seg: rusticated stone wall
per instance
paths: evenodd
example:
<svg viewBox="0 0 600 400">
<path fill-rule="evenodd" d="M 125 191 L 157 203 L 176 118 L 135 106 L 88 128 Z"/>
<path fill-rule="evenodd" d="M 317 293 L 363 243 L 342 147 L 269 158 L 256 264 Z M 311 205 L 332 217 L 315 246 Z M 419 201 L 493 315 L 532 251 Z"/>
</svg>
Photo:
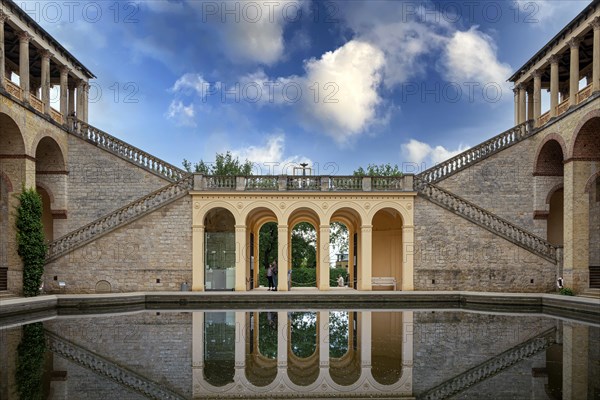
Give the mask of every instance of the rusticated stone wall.
<svg viewBox="0 0 600 400">
<path fill-rule="evenodd" d="M 418 196 L 415 200 L 415 209 L 414 284 L 415 290 L 459 290 L 513 292 L 546 292 L 554 290 L 556 277 L 556 265 L 520 247 L 453 213 Z"/>
<path fill-rule="evenodd" d="M 178 291 L 182 282 L 192 282 L 192 252 L 191 248 L 192 228 L 192 209 L 189 195 L 171 203 L 129 224 L 125 225 L 74 251 L 52 262 L 45 267 L 44 279 L 46 291 L 54 292 L 58 290 L 57 284 L 61 281 L 66 282 L 66 293 L 95 293 L 97 284 L 101 281 L 107 281 L 112 292 L 151 291 Z"/>
<path fill-rule="evenodd" d="M 455 377 L 556 326 L 556 322 L 549 318 L 534 316 L 514 316 L 482 314 L 456 311 L 414 312 L 414 341 L 413 394 L 418 395 L 439 385 L 451 378 Z M 544 382 L 532 386 L 531 367 L 541 368 L 545 367 L 545 350 L 456 395 L 456 398 L 472 399 L 493 398 L 547 398 L 543 396 L 528 396 L 523 394 L 533 391 L 540 395 L 544 393 Z"/>
<path fill-rule="evenodd" d="M 87 318 L 48 320 L 44 325 L 47 330 L 75 344 L 95 353 L 160 385 L 181 394 L 186 398 L 192 398 L 192 314 L 172 312 L 142 312 L 142 313 L 107 316 L 96 316 Z M 123 398 L 131 399 L 146 398 L 133 392 L 70 361 L 62 359 L 57 354 L 53 356 L 64 361 L 60 364 L 67 370 L 67 382 L 68 398 L 118 399 Z M 88 393 L 93 397 L 83 397 Z M 101 393 L 107 397 L 99 397 Z"/>
<path fill-rule="evenodd" d="M 129 162 L 77 137 L 69 136 L 69 162 L 68 166 L 69 174 L 68 183 L 69 191 L 67 232 L 74 230 L 151 192 L 169 184 L 170 182 Z"/>
</svg>

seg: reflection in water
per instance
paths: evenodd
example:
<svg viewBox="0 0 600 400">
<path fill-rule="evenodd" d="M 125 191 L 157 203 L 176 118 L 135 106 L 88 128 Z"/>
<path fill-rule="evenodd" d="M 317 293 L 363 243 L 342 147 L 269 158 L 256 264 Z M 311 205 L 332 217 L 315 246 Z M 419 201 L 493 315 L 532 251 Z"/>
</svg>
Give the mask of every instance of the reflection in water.
<svg viewBox="0 0 600 400">
<path fill-rule="evenodd" d="M 596 325 L 561 321 L 538 315 L 490 315 L 457 311 L 424 312 L 326 311 L 314 312 L 263 311 L 183 312 L 137 313 L 53 319 L 43 322 L 48 348 L 45 356 L 30 333 L 42 333 L 42 324 L 0 329 L 0 399 L 18 399 L 17 384 L 24 377 L 34 390 L 42 390 L 46 399 L 139 399 L 147 397 L 183 399 L 199 398 L 364 397 L 444 399 L 453 396 L 466 399 L 492 398 L 597 399 L 600 393 L 600 328 Z M 45 365 L 45 370 L 16 368 L 19 362 L 23 365 Z M 36 398 L 30 392 L 21 398 Z M 35 383 L 43 375 L 45 383 Z"/>
</svg>

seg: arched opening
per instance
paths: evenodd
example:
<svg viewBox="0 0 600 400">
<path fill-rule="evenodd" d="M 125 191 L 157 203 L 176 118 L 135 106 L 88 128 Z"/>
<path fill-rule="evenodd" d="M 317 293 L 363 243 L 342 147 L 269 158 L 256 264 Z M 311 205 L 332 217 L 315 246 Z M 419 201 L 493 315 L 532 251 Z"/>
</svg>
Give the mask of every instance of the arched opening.
<svg viewBox="0 0 600 400">
<path fill-rule="evenodd" d="M 246 368 L 245 373 L 249 382 L 258 387 L 266 386 L 275 380 L 277 373 L 277 355 L 279 335 L 278 334 L 278 312 L 251 312 L 246 314 L 249 321 L 247 321 L 248 329 L 246 347 Z"/>
<path fill-rule="evenodd" d="M 65 233 L 62 220 L 66 219 L 67 178 L 65 161 L 61 149 L 54 139 L 46 136 L 40 140 L 36 148 L 36 178 L 37 190 L 42 196 L 44 207 L 43 219 L 47 241 L 51 241 Z"/>
<path fill-rule="evenodd" d="M 537 176 L 564 176 L 563 167 L 563 163 L 564 157 L 561 145 L 557 140 L 548 140 L 542 147 L 537 158 L 534 173 Z"/>
<path fill-rule="evenodd" d="M 549 209 L 547 221 L 547 240 L 554 245 L 559 246 L 563 246 L 564 206 L 564 192 L 563 188 L 559 188 L 552 193 L 549 199 Z"/>
<path fill-rule="evenodd" d="M 278 255 L 278 227 L 277 218 L 274 212 L 266 208 L 262 208 L 253 209 L 247 218 L 247 246 L 249 253 L 248 271 L 247 276 L 249 277 L 247 290 L 259 287 L 268 287 L 267 273 L 268 267 L 275 262 L 279 264 Z M 278 280 L 278 274 L 273 278 Z"/>
<path fill-rule="evenodd" d="M 384 208 L 375 214 L 372 221 L 372 277 L 387 277 L 394 278 L 396 282 L 396 288 L 401 287 L 402 279 L 402 218 L 399 211 L 391 208 Z M 374 286 L 372 290 L 386 289 L 386 286 Z"/>
<path fill-rule="evenodd" d="M 320 236 L 317 231 L 319 224 L 319 219 L 317 214 L 313 211 L 309 209 L 299 209 L 294 212 L 289 220 L 288 226 L 291 228 L 289 238 L 291 281 L 291 287 L 319 287 L 319 261 Z"/>
<path fill-rule="evenodd" d="M 361 220 L 359 214 L 354 210 L 350 208 L 341 208 L 333 213 L 330 224 L 330 241 L 332 245 L 330 248 L 330 254 L 335 256 L 330 285 L 338 287 L 336 279 L 338 278 L 336 268 L 343 267 L 347 269 L 347 277 L 345 280 L 345 285 L 351 288 L 357 289 L 358 272 L 360 256 L 359 251 L 360 247 L 359 245 Z M 335 225 L 340 223 L 345 228 L 341 229 Z M 342 253 L 339 257 L 336 253 Z"/>
<path fill-rule="evenodd" d="M 205 231 L 205 235 L 204 239 L 205 243 L 205 290 L 235 290 L 235 271 L 236 255 L 235 232 L 235 218 L 231 212 L 224 208 L 214 208 L 207 213 L 204 219 Z"/>
<path fill-rule="evenodd" d="M 354 383 L 359 379 L 361 374 L 360 353 L 358 350 L 357 329 L 357 312 L 336 311 L 329 313 L 329 345 L 330 375 L 333 381 L 338 384 L 344 386 L 348 386 Z"/>
<path fill-rule="evenodd" d="M 374 380 L 383 385 L 391 385 L 396 383 L 400 379 L 402 372 L 402 346 L 403 342 L 402 319 L 402 313 L 398 312 L 373 312 L 371 315 L 372 320 L 371 335 L 372 333 L 371 354 L 372 368 L 371 370 Z"/>
<path fill-rule="evenodd" d="M 16 208 L 18 204 L 17 196 L 21 189 L 22 185 L 26 183 L 26 168 L 27 156 L 23 137 L 17 124 L 6 114 L 0 112 L 0 290 L 14 289 L 9 282 L 9 276 L 13 276 L 9 271 L 9 264 L 12 269 L 20 269 L 20 264 L 17 260 L 16 246 L 12 245 L 15 233 L 15 213 L 11 211 Z M 12 264 L 10 260 L 15 260 Z"/>
<path fill-rule="evenodd" d="M 100 280 L 102 281 L 98 281 L 95 287 L 96 293 L 110 293 L 111 291 L 111 285 L 108 281 L 104 280 Z"/>
<path fill-rule="evenodd" d="M 36 190 L 40 196 L 42 201 L 42 222 L 44 233 L 44 237 L 46 242 L 50 242 L 54 240 L 54 222 L 51 207 L 51 199 L 49 193 L 43 188 L 37 185 Z"/>
<path fill-rule="evenodd" d="M 302 386 L 307 386 L 316 381 L 319 374 L 318 320 L 318 316 L 316 312 L 288 312 L 288 335 L 289 339 L 288 356 L 288 375 L 291 381 L 297 385 Z"/>
<path fill-rule="evenodd" d="M 205 380 L 210 384 L 217 387 L 224 386 L 234 381 L 235 371 L 235 347 L 236 339 L 235 312 L 206 312 L 204 320 L 204 367 L 203 372 Z"/>
<path fill-rule="evenodd" d="M 564 191 L 569 197 L 565 199 L 566 219 L 572 221 L 573 227 L 569 237 L 565 237 L 565 246 L 570 248 L 565 248 L 566 264 L 571 264 L 581 283 L 575 282 L 575 288 L 581 290 L 587 287 L 600 287 L 600 267 L 597 241 L 598 235 L 599 207 L 597 203 L 597 180 L 600 167 L 600 117 L 593 117 L 583 124 L 577 133 L 573 144 L 572 157 L 568 166 L 570 173 L 572 189 Z M 588 268 L 589 272 L 583 270 Z M 572 256 L 572 260 L 567 258 Z"/>
</svg>

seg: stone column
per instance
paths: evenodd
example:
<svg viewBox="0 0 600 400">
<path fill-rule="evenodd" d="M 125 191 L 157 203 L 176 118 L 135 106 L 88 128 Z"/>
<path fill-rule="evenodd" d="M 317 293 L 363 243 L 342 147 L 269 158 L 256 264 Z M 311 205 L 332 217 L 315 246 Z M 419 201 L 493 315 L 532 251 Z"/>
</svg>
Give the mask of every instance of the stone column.
<svg viewBox="0 0 600 400">
<path fill-rule="evenodd" d="M 563 325 L 563 399 L 568 400 L 587 399 L 588 391 L 588 384 L 589 342 L 589 330 L 588 326 L 582 325 L 576 325 L 566 322 Z"/>
<path fill-rule="evenodd" d="M 533 97 L 533 117 L 535 124 L 534 126 L 539 126 L 539 119 L 541 115 L 541 76 L 542 74 L 540 70 L 535 70 L 533 73 L 534 80 Z"/>
<path fill-rule="evenodd" d="M 526 89 L 527 99 L 527 116 L 526 120 L 533 120 L 534 118 L 534 93 L 533 88 L 531 85 L 530 87 Z"/>
<path fill-rule="evenodd" d="M 89 92 L 90 84 L 86 82 L 83 87 L 84 92 L 83 93 L 83 112 L 84 114 L 83 119 L 85 123 L 89 122 L 88 108 L 89 102 Z"/>
<path fill-rule="evenodd" d="M 575 160 L 571 159 L 564 164 L 564 226 L 563 230 L 564 240 L 563 275 L 566 287 L 572 287 L 577 293 L 589 288 L 589 193 L 585 192 L 586 181 L 593 172 L 593 162 L 582 160 Z"/>
<path fill-rule="evenodd" d="M 85 83 L 83 80 L 79 80 L 77 84 L 76 101 L 76 114 L 78 119 L 85 122 L 84 119 L 83 101 L 84 95 L 84 91 L 83 87 Z"/>
<path fill-rule="evenodd" d="M 577 105 L 577 95 L 579 91 L 579 52 L 580 38 L 572 38 L 568 43 L 570 47 L 570 66 L 569 101 L 569 106 L 572 107 Z"/>
<path fill-rule="evenodd" d="M 359 290 L 366 291 L 372 290 L 372 225 L 361 225 L 361 238 L 360 242 L 361 248 L 361 259 L 359 275 Z"/>
<path fill-rule="evenodd" d="M 1 11 L 0 12 L 0 88 L 5 88 L 6 69 L 5 56 L 5 47 L 4 40 L 5 42 L 4 33 L 4 24 L 7 19 L 8 21 L 8 15 Z"/>
<path fill-rule="evenodd" d="M 236 252 L 235 275 L 235 291 L 246 291 L 246 278 L 247 274 L 246 269 L 247 265 L 246 260 L 246 225 L 235 225 L 235 246 Z"/>
<path fill-rule="evenodd" d="M 288 270 L 290 269 L 288 252 L 289 248 L 288 243 L 289 239 L 288 232 L 288 225 L 284 224 L 282 225 L 278 225 L 278 257 L 277 261 L 278 265 L 278 282 L 277 291 L 287 291 L 292 288 L 288 288 Z"/>
<path fill-rule="evenodd" d="M 319 333 L 318 337 L 319 341 L 319 360 L 320 368 L 329 369 L 329 342 L 330 344 L 329 335 L 329 311 L 319 311 L 318 316 L 318 324 Z"/>
<path fill-rule="evenodd" d="M 600 91 L 600 17 L 596 17 L 592 22 L 594 39 L 593 40 L 593 72 L 592 76 L 593 86 L 593 92 Z"/>
<path fill-rule="evenodd" d="M 278 370 L 283 370 L 283 372 L 277 375 L 285 375 L 288 361 L 287 357 L 288 353 L 288 313 L 285 311 L 280 311 L 276 314 L 278 315 L 277 322 L 277 366 Z"/>
<path fill-rule="evenodd" d="M 75 99 L 76 95 L 75 94 L 75 90 L 76 86 L 75 86 L 74 82 L 70 81 L 68 88 L 68 104 L 67 111 L 69 116 L 76 112 L 76 106 Z"/>
<path fill-rule="evenodd" d="M 515 126 L 519 124 L 519 110 L 518 93 L 519 95 L 518 87 L 514 87 L 516 88 L 513 88 L 514 98 L 514 124 Z"/>
<path fill-rule="evenodd" d="M 550 117 L 557 117 L 558 100 L 559 86 L 559 65 L 558 67 L 559 57 L 556 55 L 552 55 L 548 60 L 551 66 L 551 85 L 550 83 L 551 91 L 551 96 Z"/>
<path fill-rule="evenodd" d="M 63 123 L 65 124 L 67 123 L 68 109 L 68 76 L 70 69 L 63 65 L 60 69 L 60 112 L 63 116 Z"/>
<path fill-rule="evenodd" d="M 18 34 L 19 40 L 20 45 L 19 50 L 20 57 L 19 62 L 19 66 L 20 86 L 22 90 L 23 94 L 23 101 L 29 102 L 30 91 L 29 56 L 29 42 L 32 38 L 32 36 L 26 32 L 24 30 Z"/>
<path fill-rule="evenodd" d="M 524 123 L 526 120 L 526 90 L 523 84 L 519 84 L 519 124 Z"/>
<path fill-rule="evenodd" d="M 401 291 L 410 291 L 414 290 L 414 226 L 410 225 L 402 225 L 402 274 Z"/>
<path fill-rule="evenodd" d="M 43 104 L 44 114 L 50 114 L 50 58 L 52 57 L 52 53 L 47 50 L 43 50 L 40 52 L 41 56 L 41 74 L 40 78 L 41 86 L 41 99 Z"/>
<path fill-rule="evenodd" d="M 192 243 L 192 266 L 193 270 L 192 283 L 192 291 L 204 291 L 205 286 L 204 283 L 205 275 L 204 258 L 204 242 L 205 226 L 200 224 L 193 226 Z"/>
<path fill-rule="evenodd" d="M 330 289 L 330 259 L 329 261 L 330 253 L 329 249 L 330 231 L 330 225 L 328 224 L 326 225 L 320 225 L 320 229 L 319 236 L 318 240 L 320 245 L 318 266 L 319 270 L 319 290 L 326 291 Z"/>
</svg>

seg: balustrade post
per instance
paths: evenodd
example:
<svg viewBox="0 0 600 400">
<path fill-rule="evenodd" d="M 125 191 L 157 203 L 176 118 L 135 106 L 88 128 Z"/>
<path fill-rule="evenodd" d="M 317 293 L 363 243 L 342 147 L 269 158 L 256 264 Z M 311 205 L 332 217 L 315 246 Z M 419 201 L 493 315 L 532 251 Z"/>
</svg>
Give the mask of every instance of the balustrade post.
<svg viewBox="0 0 600 400">
<path fill-rule="evenodd" d="M 362 176 L 362 190 L 367 192 L 372 191 L 372 177 L 368 176 L 364 176 L 363 178 Z"/>
</svg>

